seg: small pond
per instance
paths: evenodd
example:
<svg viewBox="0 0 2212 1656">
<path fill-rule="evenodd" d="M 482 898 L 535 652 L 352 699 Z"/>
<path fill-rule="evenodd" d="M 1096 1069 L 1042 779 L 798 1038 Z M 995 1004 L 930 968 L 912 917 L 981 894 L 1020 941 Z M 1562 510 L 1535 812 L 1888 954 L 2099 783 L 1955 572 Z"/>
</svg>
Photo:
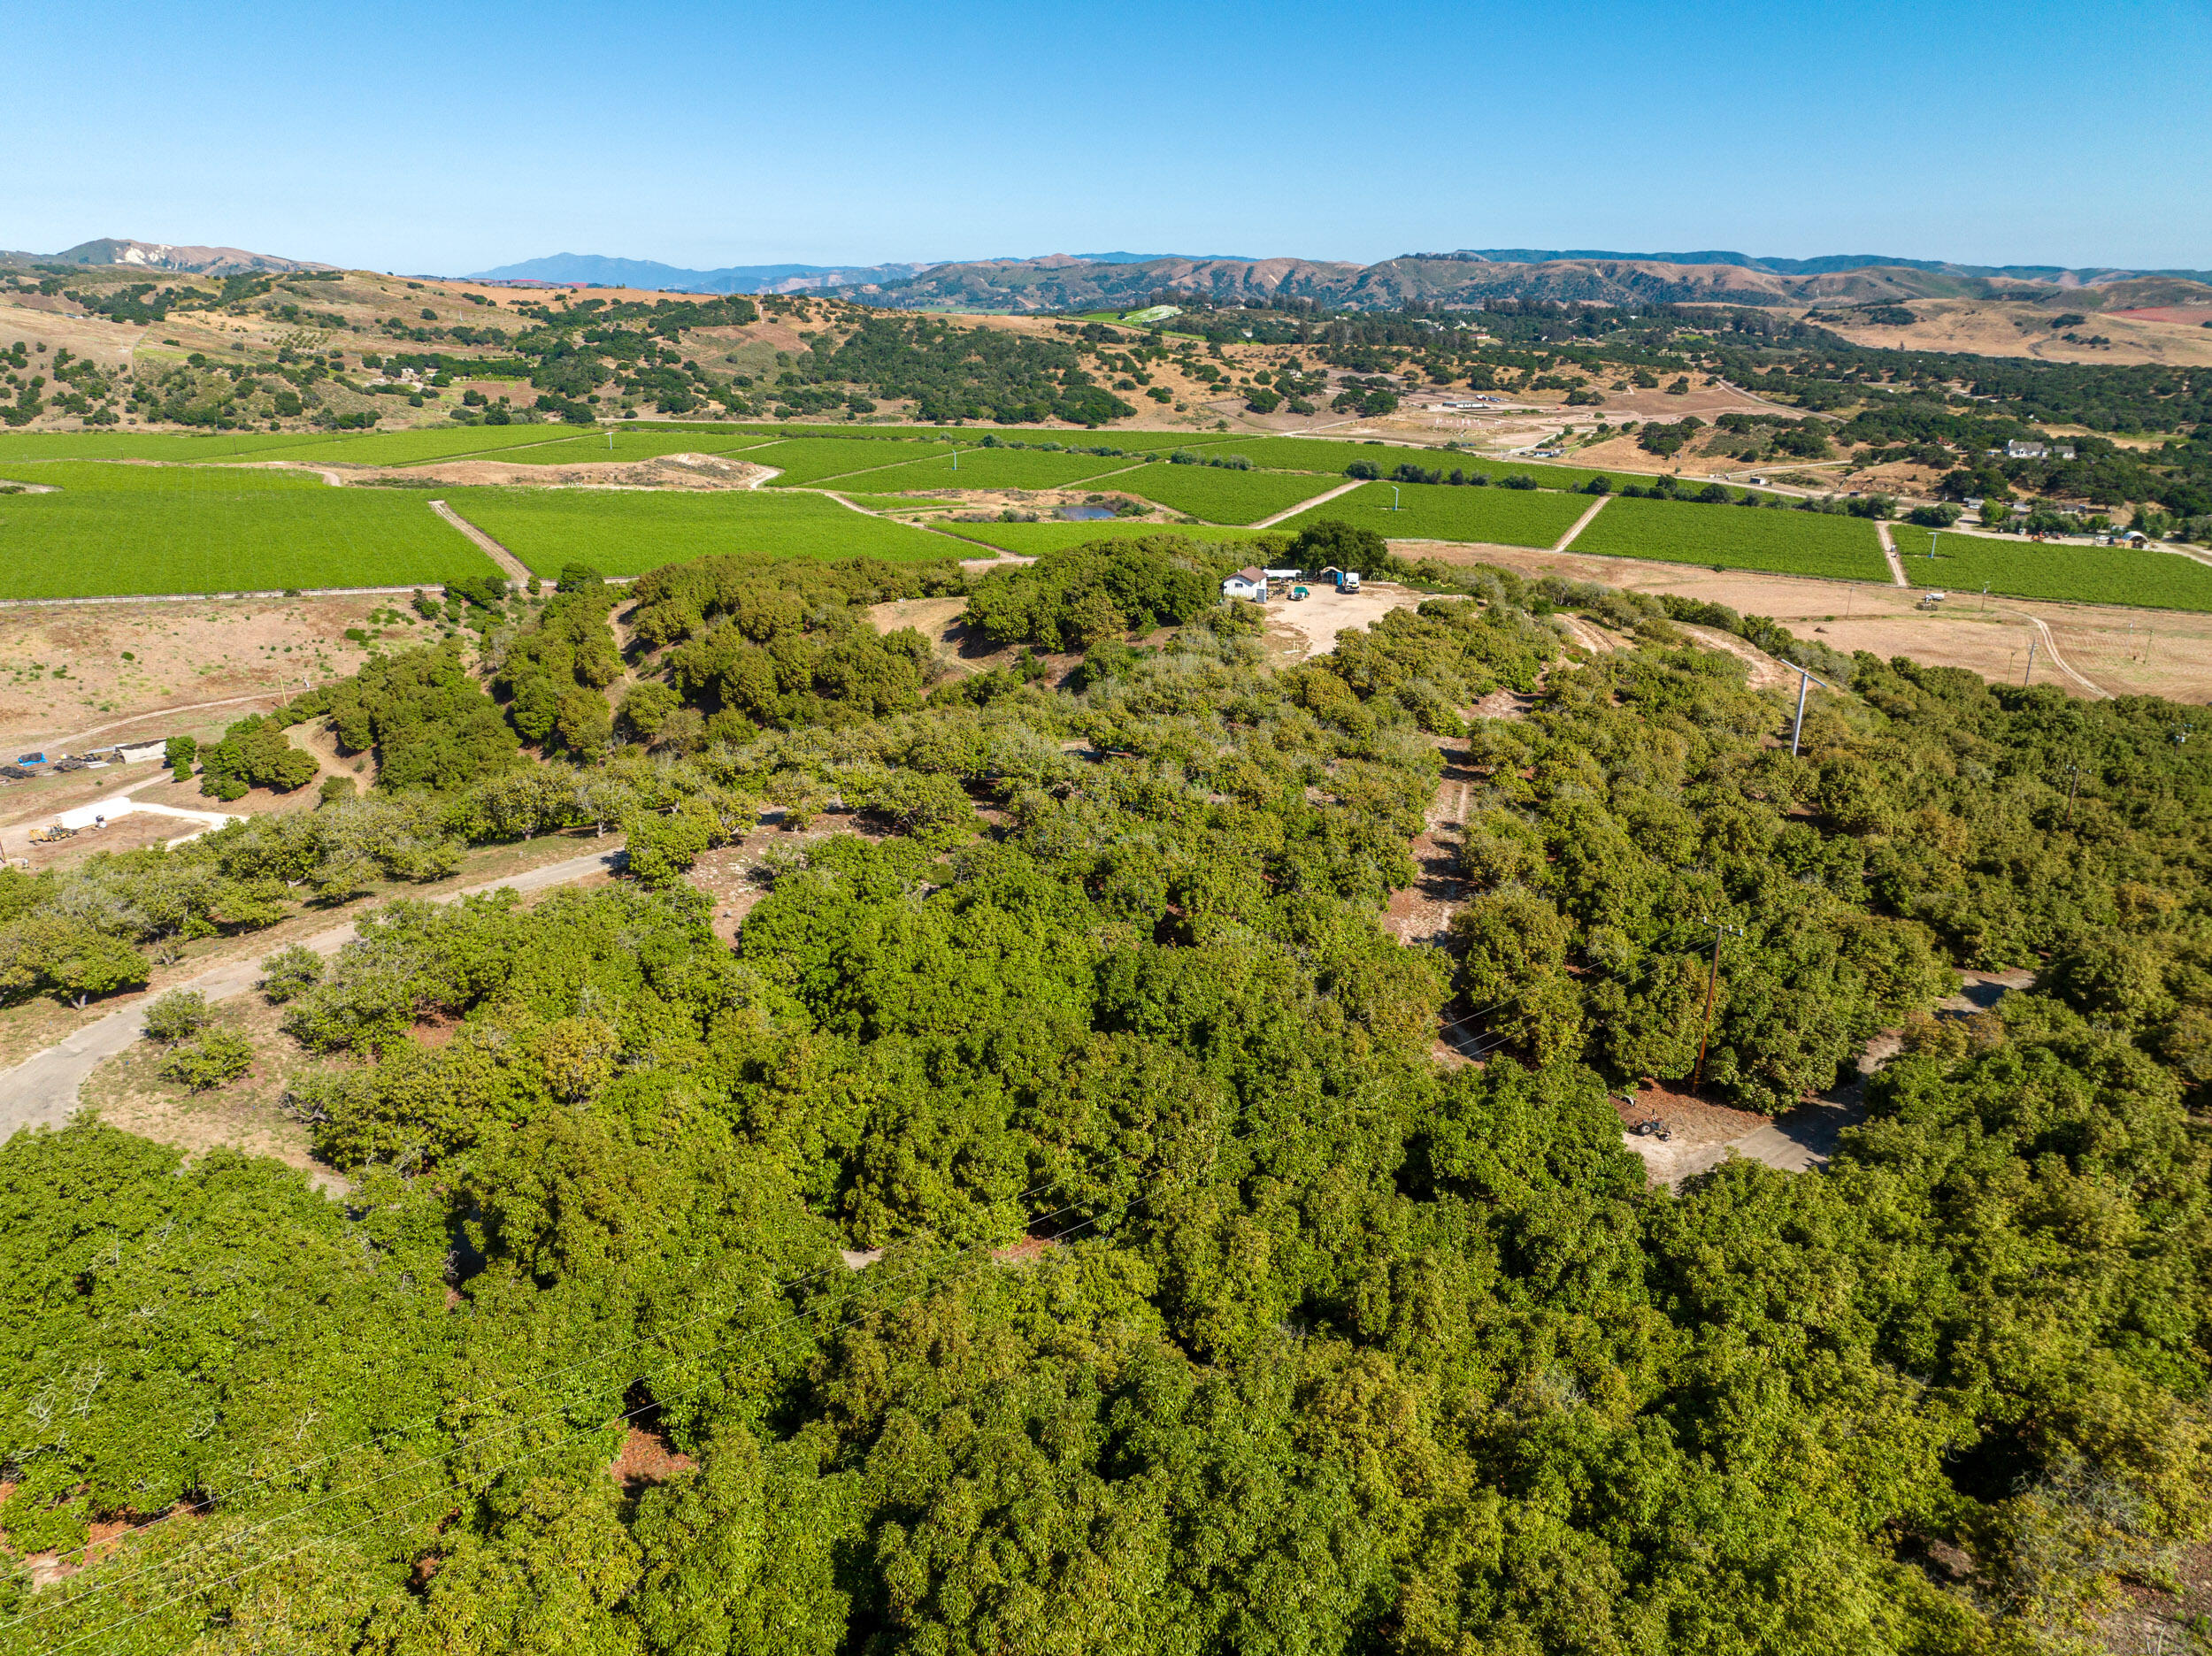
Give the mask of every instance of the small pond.
<svg viewBox="0 0 2212 1656">
<path fill-rule="evenodd" d="M 1117 514 L 1111 507 L 1094 504 L 1062 505 L 1056 515 L 1062 519 L 1074 521 L 1099 521 L 1114 519 Z"/>
</svg>

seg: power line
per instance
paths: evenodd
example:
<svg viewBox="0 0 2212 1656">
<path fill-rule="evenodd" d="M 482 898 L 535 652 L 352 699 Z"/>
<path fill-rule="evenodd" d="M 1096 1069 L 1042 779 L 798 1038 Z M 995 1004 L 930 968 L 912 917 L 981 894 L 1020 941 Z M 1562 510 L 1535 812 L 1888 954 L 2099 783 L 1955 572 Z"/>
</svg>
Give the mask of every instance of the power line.
<svg viewBox="0 0 2212 1656">
<path fill-rule="evenodd" d="M 108 1581 L 74 1599 L 56 1602 L 1 1623 L 0 1627 L 15 1629 L 100 1594 L 114 1592 L 157 1568 L 190 1559 L 216 1545 L 229 1546 L 343 1499 L 357 1497 L 404 1475 L 439 1464 L 426 1458 L 362 1483 L 329 1491 L 304 1504 L 257 1522 L 243 1530 L 186 1551 L 174 1559 L 142 1565 L 139 1569 Z M 222 1494 L 175 1508 L 127 1532 L 133 1537 L 143 1536 L 174 1519 L 190 1516 L 273 1483 L 280 1476 L 295 1476 L 330 1463 L 349 1450 L 393 1438 L 409 1428 L 434 1422 L 436 1414 L 419 1415 L 380 1432 L 348 1441 L 317 1459 L 279 1469 Z M 526 1383 L 537 1387 L 610 1360 L 651 1339 L 664 1340 L 683 1330 L 745 1309 L 740 1305 L 720 1307 L 656 1330 L 652 1336 L 638 1336 L 505 1388 L 509 1393 Z M 565 1404 L 510 1422 L 493 1433 L 458 1440 L 442 1452 L 443 1459 L 495 1440 L 568 1409 Z M 825 1266 L 764 1290 L 751 1303 L 762 1304 L 840 1270 L 841 1267 Z M 1444 1022 L 1443 1028 L 1462 1027 L 1518 1002 L 1537 985 L 1532 984 L 1503 1000 Z M 1007 1200 L 1018 1202 L 1064 1184 L 1079 1174 L 1072 1172 L 1039 1183 Z M 799 1312 L 746 1338 L 756 1341 L 813 1317 L 818 1312 Z M 1499 1034 L 1479 1045 L 1471 1057 L 1479 1059 L 1509 1043 L 1511 1037 Z M 679 1361 L 695 1362 L 733 1346 L 733 1340 Z M 89 1551 L 94 1543 L 88 1542 L 56 1556 L 65 1557 Z M 1124 1156 L 1089 1170 L 1096 1173 L 1134 1158 Z M 1054 1219 L 1080 1205 L 1071 1203 L 1042 1216 Z M 892 1278 L 895 1280 L 928 1267 L 916 1267 Z M 1234 1143 L 1240 1135 L 1232 1134 L 1226 1143 Z"/>
<path fill-rule="evenodd" d="M 435 1423 L 436 1412 L 416 1416 L 340 1445 L 316 1459 L 278 1468 L 250 1482 L 198 1501 L 175 1506 L 145 1524 L 133 1527 L 127 1534 L 132 1538 L 143 1537 L 175 1520 L 194 1516 L 286 1477 L 314 1471 L 352 1450 L 398 1437 L 411 1428 Z M 552 1370 L 514 1382 L 490 1395 L 495 1399 L 527 1384 L 537 1388 L 656 1340 L 665 1340 L 680 1332 L 746 1308 L 742 1305 L 722 1307 L 611 1346 Z M 310 1503 L 260 1521 L 240 1534 L 250 1536 L 401 1475 L 390 1472 L 367 1484 L 326 1491 Z M 826 1266 L 763 1289 L 752 1303 L 765 1303 L 845 1268 Z M 1442 1022 L 1442 1029 L 1460 1028 L 1518 1002 L 1537 985 L 1532 984 L 1503 1000 Z M 1066 1174 L 1035 1184 L 1004 1200 L 1018 1203 L 1062 1185 L 1077 1175 Z M 57 1604 L 0 1623 L 0 1627 L 19 1627 L 64 1606 Z M 1471 1058 L 1479 1058 L 1509 1043 L 1510 1036 L 1500 1036 L 1479 1046 Z M 149 1564 L 137 1572 L 102 1584 L 101 1591 L 122 1586 L 157 1566 Z M 97 1543 L 89 1541 L 56 1554 L 57 1560 L 90 1551 Z M 449 1455 L 478 1440 L 462 1439 L 444 1452 Z M 240 1535 L 233 1535 L 207 1546 L 235 1545 Z M 506 1431 L 546 1417 L 541 1414 L 514 1423 Z"/>
<path fill-rule="evenodd" d="M 434 1411 L 348 1441 L 316 1459 L 283 1468 L 202 1501 L 176 1506 L 127 1533 L 134 1537 L 143 1536 L 176 1519 L 188 1517 L 277 1481 L 279 1477 L 301 1475 L 328 1464 L 348 1452 L 399 1436 L 410 1428 L 435 1423 L 440 1413 Z M 528 1384 L 540 1386 L 647 1343 L 649 1339 L 665 1339 L 689 1328 L 742 1311 L 741 1305 L 720 1307 L 627 1339 L 529 1379 Z M 757 1296 L 754 1304 L 779 1298 L 825 1276 L 833 1276 L 848 1269 L 841 1264 L 818 1269 L 771 1286 Z M 1033 1185 L 1004 1200 L 1019 1203 L 1065 1182 L 1066 1176 Z M 57 1560 L 86 1552 L 97 1543 L 88 1542 L 55 1554 Z M 513 1392 L 526 1382 L 517 1381 L 490 1393 L 486 1402 Z M 32 1618 L 27 1616 L 3 1625 L 17 1625 Z M 311 1508 L 296 1508 L 288 1516 Z M 342 1491 L 324 1497 L 335 1499 Z"/>
<path fill-rule="evenodd" d="M 334 1499 L 361 1495 L 403 1475 L 438 1468 L 442 1460 L 425 1459 L 372 1479 L 328 1494 L 319 1501 L 265 1521 L 235 1536 L 224 1538 L 220 1545 L 232 1545 L 243 1537 L 268 1530 L 290 1518 L 300 1516 Z M 247 1567 L 219 1581 L 205 1584 L 203 1589 L 226 1585 L 296 1555 L 301 1551 L 355 1532 L 380 1521 L 396 1512 L 403 1511 L 426 1500 L 451 1493 L 450 1489 L 440 1489 L 408 1502 L 382 1509 L 377 1515 L 302 1545 L 292 1551 Z M 52 1611 L 74 1607 L 103 1595 L 109 1594 L 167 1564 L 184 1561 L 198 1554 L 188 1550 L 177 1560 L 148 1564 L 131 1575 L 102 1583 L 73 1599 L 60 1601 L 38 1612 L 14 1619 L 2 1625 L 12 1631 Z M 726 1352 L 734 1355 L 743 1346 L 755 1344 L 820 1315 L 819 1311 L 801 1312 L 742 1338 L 727 1341 L 682 1360 L 680 1364 L 695 1364 Z M 507 1423 L 495 1431 L 455 1443 L 441 1460 L 448 1460 L 465 1451 L 503 1438 L 549 1417 L 567 1412 L 565 1407 L 549 1409 Z M 492 1476 L 548 1450 L 608 1430 L 608 1426 L 633 1417 L 649 1409 L 663 1406 L 658 1402 L 641 1406 L 618 1415 L 608 1423 L 574 1433 L 502 1465 L 482 1476 Z M 124 1627 L 194 1595 L 185 1594 L 172 1598 L 136 1616 L 96 1630 L 90 1637 Z M 891 1281 L 910 1276 L 931 1268 L 926 1263 L 893 1275 Z M 1072 1210 L 1078 1204 L 1070 1204 L 1044 1217 L 1052 1218 Z M 62 1652 L 85 1641 L 82 1637 L 55 1648 Z M 964 1252 L 972 1253 L 992 1245 L 977 1243 Z"/>
<path fill-rule="evenodd" d="M 107 1624 L 52 1649 L 54 1656 L 135 1624 L 210 1590 L 227 1587 L 320 1545 L 329 1544 L 432 1499 L 449 1498 L 453 1490 L 441 1487 L 342 1529 L 303 1543 L 284 1552 L 247 1566 L 220 1579 L 202 1583 L 191 1592 L 178 1594 L 131 1616 Z M 575 1431 L 477 1475 L 479 1481 L 488 1481 L 520 1465 L 583 1439 L 601 1434 L 614 1426 L 664 1406 L 667 1399 L 660 1398 L 622 1412 L 603 1424 Z M 1103 1215 L 1094 1215 L 1046 1239 L 1055 1246 L 1100 1223 Z M 776 1330 L 760 1331 L 743 1343 L 753 1343 L 795 1322 L 810 1320 L 819 1313 L 809 1311 L 787 1320 Z M 119 1583 L 105 1583 L 58 1608 L 75 1606 L 113 1590 Z M 1155 1199 L 1148 1194 L 1125 1202 L 1117 1217 L 1122 1219 Z M 687 1361 L 696 1363 L 741 1344 L 735 1340 L 696 1354 Z M 899 1300 L 873 1307 L 878 1314 L 912 1301 L 921 1291 Z M 861 1317 L 857 1315 L 835 1326 L 837 1331 L 854 1325 Z M 1047 1218 L 1072 1211 L 1080 1203 L 1071 1203 Z M 972 1254 L 993 1245 L 978 1243 L 964 1252 Z M 922 1264 L 902 1274 L 910 1276 L 931 1268 Z M 5 1625 L 12 1628 L 30 1620 L 27 1616 Z M 417 1467 L 429 1468 L 436 1463 L 422 1460 Z M 1231 1134 L 1228 1142 L 1234 1142 L 1238 1135 Z"/>
<path fill-rule="evenodd" d="M 417 1460 L 410 1467 L 401 1468 L 330 1493 L 306 1506 L 297 1507 L 264 1521 L 253 1529 L 242 1533 L 250 1535 L 257 1530 L 265 1530 L 288 1519 L 299 1516 L 333 1500 L 358 1495 L 410 1472 L 436 1468 L 440 1461 L 425 1459 Z M 735 1338 L 679 1361 L 678 1366 L 697 1363 L 724 1352 L 733 1352 L 746 1346 L 753 1345 L 821 1315 L 824 1307 L 795 1314 L 777 1323 L 740 1338 Z M 75 1598 L 55 1603 L 38 1611 L 0 1623 L 0 1629 L 11 1630 L 27 1624 L 55 1611 L 83 1604 L 94 1598 L 110 1593 L 162 1566 L 150 1563 L 130 1575 L 103 1583 Z M 496 1431 L 473 1438 L 461 1439 L 446 1450 L 441 1459 L 447 1460 L 468 1449 L 511 1435 L 518 1430 L 555 1414 L 565 1413 L 566 1408 L 551 1408 L 504 1425 Z M 351 1533 L 378 1520 L 371 1519 L 305 1544 L 291 1552 L 249 1567 L 231 1576 L 207 1585 L 220 1586 L 258 1570 L 282 1561 L 307 1547 Z M 1247 1142 L 1264 1124 L 1255 1122 L 1249 1132 L 1242 1134 L 1232 1132 L 1226 1136 L 1214 1152 L 1240 1141 Z M 1102 1216 L 1095 1215 L 1048 1240 L 1056 1242 L 1100 1223 Z M 101 1633 L 109 1632 L 153 1614 L 168 1604 L 180 1601 L 188 1594 L 173 1598 L 135 1617 L 97 1630 Z M 887 1279 L 895 1281 L 929 1270 L 942 1261 L 932 1261 L 912 1267 L 904 1271 L 890 1275 Z M 1032 1187 L 1032 1192 L 1064 1184 L 1079 1174 L 1071 1172 Z M 1048 1222 L 1064 1215 L 1081 1206 L 1081 1202 L 1071 1202 L 1039 1217 Z M 1102 1171 L 1118 1164 L 1125 1164 L 1138 1159 L 1132 1154 L 1110 1159 L 1094 1172 Z M 1148 1196 L 1132 1200 L 1122 1210 L 1124 1215 L 1148 1203 L 1154 1198 Z M 616 1422 L 631 1418 L 641 1412 L 661 1405 L 655 1403 L 641 1406 L 615 1417 Z M 560 1443 L 573 1441 L 580 1437 L 589 1436 L 606 1430 L 605 1426 L 591 1428 L 589 1431 L 571 1434 L 569 1438 L 557 1441 L 556 1447 Z M 387 1508 L 385 1512 L 406 1510 L 407 1506 L 449 1491 L 441 1490 L 396 1508 Z M 207 1545 L 234 1545 L 240 1537 L 231 1536 L 219 1542 L 211 1541 Z M 991 1244 L 974 1244 L 966 1252 L 971 1254 L 995 1246 Z M 887 1278 L 880 1274 L 872 1278 L 872 1284 L 879 1284 Z M 72 1644 L 57 1647 L 57 1651 L 68 1649 L 83 1641 L 80 1639 Z M 180 1557 L 186 1560 L 197 1555 L 188 1550 Z M 531 1457 L 525 1456 L 505 1464 L 510 1467 Z M 810 1274 L 814 1276 L 827 1274 L 826 1270 Z M 504 1469 L 503 1466 L 494 1469 L 493 1476 Z M 173 1563 L 181 1560 L 171 1560 L 164 1562 Z M 570 1365 L 571 1369 L 583 1364 Z M 543 1453 L 544 1449 L 532 1453 Z M 1038 1221 L 1033 1219 L 1029 1223 L 1033 1224 Z M 807 1280 L 802 1277 L 794 1282 Z"/>
</svg>

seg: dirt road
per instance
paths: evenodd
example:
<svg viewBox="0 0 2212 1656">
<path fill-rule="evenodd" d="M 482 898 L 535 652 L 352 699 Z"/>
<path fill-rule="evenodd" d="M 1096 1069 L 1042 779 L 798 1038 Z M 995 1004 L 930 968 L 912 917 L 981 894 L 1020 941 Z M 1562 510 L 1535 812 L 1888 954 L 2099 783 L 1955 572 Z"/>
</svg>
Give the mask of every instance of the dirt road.
<svg viewBox="0 0 2212 1656">
<path fill-rule="evenodd" d="M 24 1128 L 62 1125 L 76 1108 L 81 1085 L 100 1062 L 124 1051 L 142 1034 L 146 995 L 0 1075 L 0 1142 Z M 443 902 L 507 886 L 525 893 L 579 880 L 614 868 L 621 848 L 618 841 L 584 855 L 530 870 L 506 878 L 438 895 L 429 901 Z M 197 991 L 212 1002 L 248 993 L 260 978 L 260 954 L 217 963 L 178 987 Z M 303 939 L 305 947 L 327 958 L 357 935 L 350 922 Z"/>
<path fill-rule="evenodd" d="M 1555 545 L 1552 550 L 1564 552 L 1605 506 L 1612 496 L 1608 495 L 1598 498 L 1567 530 Z"/>
<path fill-rule="evenodd" d="M 1875 525 L 1878 540 L 1894 585 L 1901 588 L 1909 588 L 1910 584 L 1897 551 L 1890 527 L 1887 523 L 1877 519 Z"/>
<path fill-rule="evenodd" d="M 179 706 L 158 708 L 67 735 L 49 739 L 46 745 L 52 748 L 67 749 L 101 734 L 144 722 L 155 717 L 165 717 L 209 709 L 274 700 L 288 700 L 294 693 L 288 686 L 250 694 Z"/>
<path fill-rule="evenodd" d="M 533 572 L 503 544 L 464 518 L 442 500 L 432 500 L 428 503 L 431 510 L 461 532 L 489 556 L 511 580 L 526 584 Z"/>
<path fill-rule="evenodd" d="M 1361 479 L 1355 479 L 1337 486 L 1252 525 L 1253 529 L 1265 529 L 1350 492 L 1361 487 Z"/>
</svg>

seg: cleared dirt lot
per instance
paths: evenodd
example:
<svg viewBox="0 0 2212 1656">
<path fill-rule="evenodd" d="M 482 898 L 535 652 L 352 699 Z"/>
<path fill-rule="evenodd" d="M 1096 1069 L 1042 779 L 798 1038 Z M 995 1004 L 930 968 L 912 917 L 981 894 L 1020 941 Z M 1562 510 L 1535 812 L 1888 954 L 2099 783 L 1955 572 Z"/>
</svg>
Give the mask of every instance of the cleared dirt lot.
<svg viewBox="0 0 2212 1656">
<path fill-rule="evenodd" d="M 1417 606 L 1432 594 L 1386 582 L 1369 581 L 1356 594 L 1340 594 L 1331 587 L 1317 584 L 1310 586 L 1310 596 L 1302 602 L 1274 597 L 1266 606 L 1268 638 L 1281 654 L 1291 659 L 1303 659 L 1332 650 L 1340 632 L 1369 625 L 1394 610 Z"/>
<path fill-rule="evenodd" d="M 1550 573 L 1634 591 L 1673 594 L 1726 604 L 1742 613 L 1766 616 L 1842 651 L 1865 650 L 1884 657 L 1902 655 L 1926 664 L 1959 666 L 1996 681 L 2021 682 L 2039 620 L 2049 633 L 2036 653 L 2032 682 L 2052 683 L 2073 694 L 2093 694 L 2052 662 L 2052 644 L 2067 665 L 2108 694 L 2152 694 L 2190 703 L 2212 701 L 2212 615 L 1991 598 L 1962 597 L 1941 613 L 1918 611 L 1916 592 L 1893 586 L 1754 573 L 1514 548 L 1425 541 L 1401 541 L 1393 546 L 1402 556 L 1463 564 L 1492 564 L 1534 577 Z"/>
<path fill-rule="evenodd" d="M 370 614 L 407 609 L 404 594 L 313 598 L 0 606 L 0 746 L 17 750 L 42 744 L 75 747 L 221 726 L 257 710 L 250 702 L 188 714 L 184 709 L 236 698 L 290 696 L 308 680 L 349 676 L 359 669 L 366 651 L 343 636 L 349 629 L 372 630 Z M 382 629 L 394 645 L 427 630 L 403 621 Z"/>
</svg>

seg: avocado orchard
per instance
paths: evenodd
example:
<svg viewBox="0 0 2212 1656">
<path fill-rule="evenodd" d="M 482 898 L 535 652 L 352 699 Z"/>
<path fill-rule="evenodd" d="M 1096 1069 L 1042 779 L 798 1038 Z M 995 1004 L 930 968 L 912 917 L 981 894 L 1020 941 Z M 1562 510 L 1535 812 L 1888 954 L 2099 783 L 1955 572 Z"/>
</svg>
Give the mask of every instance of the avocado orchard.
<svg viewBox="0 0 2212 1656">
<path fill-rule="evenodd" d="M 193 1505 L 37 1593 L 15 1576 L 0 1622 L 10 1648 L 560 1651 L 1989 1652 L 2039 1648 L 2108 1580 L 2205 1531 L 2211 975 L 2202 968 L 2203 762 L 2151 701 L 2087 705 L 1861 656 L 1793 765 L 1735 659 L 1688 650 L 1659 602 L 1478 571 L 1475 595 L 1435 597 L 1286 672 L 1211 605 L 1151 654 L 1102 635 L 1074 690 L 1014 672 L 941 678 L 893 635 L 858 650 L 857 606 L 953 574 L 710 560 L 649 577 L 628 616 L 645 721 L 700 717 L 714 732 L 238 826 L 175 853 L 214 893 L 350 855 L 326 837 L 411 824 L 419 854 L 618 805 L 641 877 L 599 890 L 386 906 L 331 962 L 274 956 L 266 989 L 311 1063 L 290 1103 L 354 1188 L 340 1205 L 271 1161 L 178 1153 L 88 1121 L 0 1147 L 0 1422 L 15 1483 L 0 1520 L 15 1548 L 78 1546 L 95 1521 Z M 1738 923 L 1709 1070 L 1732 1097 L 1772 1108 L 1824 1082 L 1878 1023 L 1909 1031 L 1827 1172 L 1794 1177 L 1738 1161 L 1672 1194 L 1648 1190 L 1605 1095 L 1622 1076 L 1686 1072 L 1691 921 Z M 1194 555 L 1180 540 L 1145 556 L 1118 541 L 992 579 L 1013 637 L 1106 598 L 1127 627 L 1148 625 Z M 1436 787 L 1441 748 L 1471 766 L 1463 908 L 1448 950 L 1402 947 L 1377 923 Z M 777 801 L 803 818 L 836 799 L 868 826 L 772 859 L 733 950 L 681 868 Z M 24 925 L 150 875 L 118 858 L 69 880 L 0 874 L 0 948 Z M 1966 1024 L 1921 1015 L 1959 966 L 2048 955 L 2043 985 Z M 607 614 L 590 592 L 514 659 L 574 678 Z M 1640 630 L 1640 648 L 1575 664 L 1542 611 L 1563 603 Z M 1480 1008 L 1505 1046 L 1481 1068 L 1436 1062 L 1436 1016 Z M 634 1426 L 690 1458 L 664 1481 L 617 1484 L 606 1468 Z M 1525 720 L 1469 717 L 1498 688 L 1537 698 Z"/>
</svg>

